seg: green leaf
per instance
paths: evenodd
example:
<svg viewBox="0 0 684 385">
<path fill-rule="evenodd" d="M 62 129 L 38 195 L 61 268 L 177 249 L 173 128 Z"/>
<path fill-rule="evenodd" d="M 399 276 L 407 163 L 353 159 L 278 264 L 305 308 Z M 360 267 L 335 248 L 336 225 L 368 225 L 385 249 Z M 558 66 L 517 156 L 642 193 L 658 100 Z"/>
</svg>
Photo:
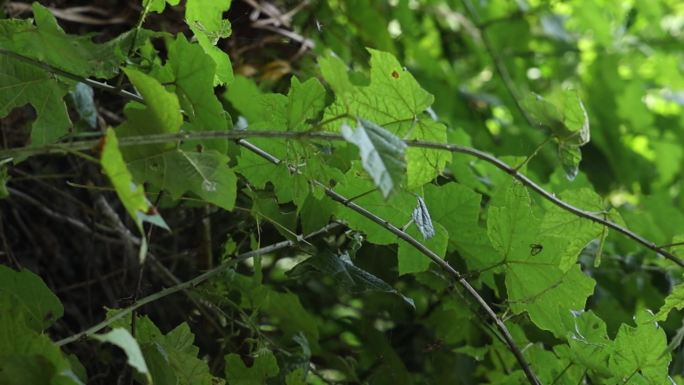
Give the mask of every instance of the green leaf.
<svg viewBox="0 0 684 385">
<path fill-rule="evenodd" d="M 318 116 L 325 106 L 326 91 L 316 78 L 312 78 L 302 83 L 294 75 L 291 79 L 290 89 L 288 93 L 287 118 L 287 128 L 291 131 L 303 131 L 309 128 L 307 123 Z"/>
<path fill-rule="evenodd" d="M 134 337 L 132 337 L 129 331 L 123 328 L 114 328 L 114 329 L 104 334 L 93 334 L 91 337 L 101 342 L 110 343 L 117 346 L 123 350 L 127 357 L 127 361 L 130 366 L 134 368 L 137 372 L 146 376 L 148 383 L 152 381 L 149 371 L 140 347 Z"/>
<path fill-rule="evenodd" d="M 360 118 L 355 132 L 347 125 L 342 126 L 342 134 L 346 140 L 359 148 L 363 167 L 373 179 L 385 198 L 400 185 L 405 175 L 406 166 L 404 157 L 405 143 L 381 127 L 369 121 Z"/>
<path fill-rule="evenodd" d="M 168 64 L 171 68 L 174 76 L 175 91 L 181 101 L 188 101 L 182 106 L 191 123 L 187 126 L 189 131 L 199 131 L 224 130 L 228 129 L 227 115 L 224 111 L 213 90 L 213 82 L 216 65 L 211 57 L 207 55 L 199 45 L 189 43 L 181 33 L 169 46 L 169 57 Z M 204 148 L 216 150 L 221 153 L 225 153 L 227 148 L 227 140 L 211 140 L 204 143 Z M 194 147 L 190 141 L 189 147 Z"/>
<path fill-rule="evenodd" d="M 56 80 L 54 76 L 34 66 L 20 62 L 4 55 L 0 55 L 0 106 L 0 116 L 5 117 L 15 108 L 30 103 L 36 112 L 36 120 L 32 123 L 31 138 L 31 144 L 36 146 L 53 143 L 59 138 L 66 135 L 71 124 L 63 98 L 67 92 L 68 86 Z"/>
<path fill-rule="evenodd" d="M 560 270 L 565 270 L 576 263 L 580 253 L 592 240 L 600 238 L 604 232 L 603 226 L 580 217 L 556 206 L 549 204 L 541 223 L 541 232 L 547 234 L 553 234 L 554 237 L 561 238 L 566 246 L 559 264 Z M 601 197 L 592 190 L 585 188 L 562 191 L 557 197 L 566 202 L 589 212 L 602 212 L 606 207 Z"/>
<path fill-rule="evenodd" d="M 482 196 L 469 188 L 456 183 L 450 183 L 439 186 L 429 184 L 424 189 L 426 202 L 432 210 L 433 220 L 443 225 L 449 235 L 449 248 L 458 250 L 463 256 L 466 262 L 471 268 L 478 269 L 487 268 L 500 262 L 502 258 L 493 248 L 487 235 L 487 231 L 479 224 L 480 218 L 480 208 Z"/>
<path fill-rule="evenodd" d="M 143 222 L 149 222 L 168 230 L 168 226 L 163 219 L 155 210 L 151 204 L 146 198 L 143 186 L 135 184 L 119 150 L 118 141 L 115 132 L 112 128 L 108 128 L 104 140 L 104 144 L 101 155 L 101 165 L 105 174 L 107 175 L 121 201 L 141 233 L 143 232 L 142 226 Z"/>
<path fill-rule="evenodd" d="M 571 181 L 575 179 L 579 171 L 579 165 L 582 159 L 582 155 L 579 146 L 568 144 L 565 142 L 561 142 L 558 146 L 558 156 L 564 171 L 566 175 L 567 179 Z"/>
<path fill-rule="evenodd" d="M 516 313 L 527 312 L 534 323 L 542 329 L 551 331 L 558 337 L 564 336 L 563 319 L 572 317 L 572 312 L 584 310 L 587 298 L 593 294 L 595 281 L 582 272 L 579 265 L 575 265 L 567 271 L 563 271 L 556 267 L 541 264 L 537 265 L 531 264 L 512 264 L 506 270 L 506 284 L 511 310 Z"/>
<path fill-rule="evenodd" d="M 167 3 L 172 6 L 175 6 L 179 4 L 180 0 L 143 0 L 142 2 L 143 8 L 146 8 L 149 12 L 153 12 L 162 13 L 165 8 Z"/>
<path fill-rule="evenodd" d="M 23 313 L 6 310 L 11 302 L 7 302 L 9 298 L 0 292 L 0 322 L 0 383 L 6 385 L 23 385 L 27 384 L 38 385 L 84 385 L 72 369 L 69 359 L 64 356 L 59 347 L 52 342 L 47 335 L 30 328 L 23 318 Z"/>
<path fill-rule="evenodd" d="M 318 59 L 322 75 L 335 92 L 335 102 L 326 109 L 324 118 L 329 119 L 343 115 L 356 116 L 375 122 L 399 138 L 414 140 L 423 140 L 443 143 L 447 141 L 446 127 L 442 124 L 424 116 L 423 112 L 433 103 L 433 96 L 421 88 L 411 73 L 401 66 L 395 57 L 388 53 L 369 49 L 371 55 L 370 64 L 370 83 L 365 86 L 354 85 L 351 81 L 345 65 L 339 58 L 331 55 Z M 419 148 L 409 148 L 406 153 L 407 171 L 407 188 L 412 189 L 417 188 L 431 180 L 439 174 L 451 157 L 450 152 Z M 349 119 L 337 121 L 328 125 L 335 130 L 343 123 L 349 124 Z"/>
<path fill-rule="evenodd" d="M 187 192 L 191 192 L 208 202 L 212 203 L 227 210 L 232 210 L 235 203 L 237 178 L 228 165 L 229 158 L 213 150 L 201 152 L 190 152 L 179 149 L 175 149 L 132 161 L 128 163 L 131 171 L 137 181 L 147 181 L 162 189 L 167 190 L 174 199 L 178 199 Z"/>
<path fill-rule="evenodd" d="M 186 5 L 185 16 L 186 24 L 189 26 L 200 45 L 209 56 L 213 59 L 216 64 L 216 70 L 214 80 L 215 85 L 230 83 L 233 79 L 233 73 L 231 64 L 228 55 L 216 46 L 217 43 L 220 39 L 229 37 L 232 31 L 230 22 L 223 18 L 223 13 L 227 11 L 230 7 L 232 0 L 188 0 Z"/>
<path fill-rule="evenodd" d="M 550 130 L 555 139 L 562 143 L 570 144 L 576 146 L 582 146 L 590 141 L 590 129 L 588 116 L 583 104 L 576 91 L 572 90 L 566 90 L 564 91 L 556 90 L 545 98 L 536 94 L 532 94 L 523 100 L 523 104 L 532 118 L 537 124 Z"/>
<path fill-rule="evenodd" d="M 397 254 L 398 262 L 398 269 L 400 275 L 425 271 L 429 268 L 431 261 L 428 257 L 419 251 L 413 246 L 402 240 L 398 240 L 399 245 Z M 422 242 L 425 246 L 434 252 L 442 259 L 446 253 L 449 235 L 445 228 L 440 223 L 433 223 L 435 235 L 431 238 Z M 405 231 L 415 239 L 420 239 L 421 234 L 417 227 L 411 226 Z"/>
<path fill-rule="evenodd" d="M 591 311 L 585 312 L 572 312 L 573 317 L 563 319 L 563 323 L 566 334 L 566 338 L 570 348 L 563 352 L 565 356 L 594 372 L 593 374 L 602 377 L 607 377 L 611 375 L 608 369 L 608 362 L 613 342 L 609 339 L 605 322 L 602 320 Z"/>
<path fill-rule="evenodd" d="M 613 375 L 612 381 L 623 382 L 625 378 L 632 377 L 631 381 L 637 384 L 663 384 L 668 382 L 668 368 L 671 357 L 667 347 L 667 339 L 664 331 L 657 323 L 652 321 L 653 315 L 645 309 L 638 312 L 635 318 L 636 328 L 623 324 L 618 331 L 610 358 L 608 367 Z"/>
<path fill-rule="evenodd" d="M 86 77 L 93 76 L 103 78 L 110 78 L 119 72 L 119 66 L 126 59 L 128 50 L 132 46 L 137 47 L 150 36 L 151 32 L 143 30 L 138 34 L 128 32 L 109 42 L 102 44 L 93 44 L 91 36 L 74 36 L 65 34 L 50 11 L 37 2 L 33 2 L 32 8 L 34 16 L 35 26 L 29 21 L 5 20 L 0 21 L 0 46 L 18 53 L 46 63 L 74 74 Z M 135 37 L 135 42 L 129 41 Z"/>
<path fill-rule="evenodd" d="M 655 316 L 655 320 L 660 321 L 665 321 L 669 313 L 674 309 L 680 310 L 684 308 L 684 284 L 679 284 L 674 287 L 669 295 L 665 299 L 665 303 L 661 307 L 658 312 Z"/>
<path fill-rule="evenodd" d="M 221 380 L 211 375 L 207 362 L 199 358 L 199 348 L 193 344 L 195 337 L 186 323 L 182 323 L 165 335 L 161 332 L 147 316 L 138 316 L 136 320 L 136 339 L 140 345 L 155 385 L 169 385 L 213 385 L 222 384 Z M 132 321 L 129 315 L 116 321 L 112 327 L 130 327 Z M 117 313 L 113 309 L 107 316 Z"/>
<path fill-rule="evenodd" d="M 45 284 L 41 278 L 30 271 L 24 270 L 18 272 L 0 264 L 0 296 L 6 296 L 11 299 L 11 307 L 0 307 L 0 313 L 5 312 L 16 315 L 23 314 L 23 319 L 28 327 L 37 332 L 45 330 L 63 315 L 64 309 L 59 299 Z M 9 303 L 3 302 L 2 304 L 7 306 Z"/>
<path fill-rule="evenodd" d="M 276 376 L 279 371 L 278 363 L 274 355 L 269 351 L 259 351 L 254 359 L 254 362 L 251 367 L 247 367 L 243 362 L 239 355 L 231 353 L 225 357 L 226 363 L 226 377 L 230 385 L 266 385 L 268 379 Z"/>
<path fill-rule="evenodd" d="M 343 289 L 353 293 L 376 292 L 382 292 L 394 294 L 400 297 L 413 308 L 416 308 L 413 300 L 403 295 L 391 286 L 376 276 L 354 265 L 350 257 L 346 252 L 338 255 L 327 250 L 319 252 L 315 255 L 298 264 L 286 273 L 293 279 L 304 280 L 312 276 L 328 276 L 332 278 L 337 285 Z"/>
<path fill-rule="evenodd" d="M 411 73 L 404 68 L 391 53 L 368 49 L 371 56 L 370 65 L 370 84 L 365 87 L 351 86 L 347 72 L 346 67 L 340 59 L 334 56 L 329 56 L 319 59 L 319 64 L 324 78 L 331 86 L 335 92 L 336 99 L 334 104 L 330 106 L 326 115 L 331 116 L 337 116 L 346 113 L 382 122 L 405 120 L 411 120 L 424 111 L 431 105 L 434 99 L 430 93 L 422 89 Z"/>
<path fill-rule="evenodd" d="M 129 79 L 140 93 L 147 104 L 143 106 L 136 102 L 128 103 L 124 112 L 128 120 L 116 129 L 119 137 L 134 136 L 169 133 L 177 133 L 184 121 L 180 111 L 180 105 L 177 97 L 174 93 L 167 91 L 155 78 L 128 67 L 124 71 Z M 174 143 L 154 144 L 127 146 L 121 150 L 127 162 L 157 154 L 173 148 Z"/>
<path fill-rule="evenodd" d="M 415 202 L 415 195 L 400 190 L 391 195 L 388 199 L 384 199 L 381 193 L 374 192 L 375 186 L 368 178 L 367 174 L 356 164 L 346 175 L 345 180 L 338 183 L 335 187 L 335 191 L 348 198 L 355 198 L 354 202 L 367 209 L 397 227 L 401 228 L 409 222 Z M 369 242 L 386 245 L 397 243 L 397 238 L 392 234 L 365 217 L 346 207 L 338 207 L 337 218 L 345 221 L 350 228 L 365 233 Z"/>
<path fill-rule="evenodd" d="M 565 332 L 561 326 L 565 318 L 571 317 L 572 311 L 584 310 L 586 300 L 593 292 L 595 281 L 583 274 L 578 264 L 571 264 L 569 270 L 560 268 L 562 261 L 568 261 L 564 256 L 567 252 L 575 253 L 574 238 L 561 238 L 553 232 L 545 233 L 541 231 L 538 216 L 534 211 L 527 189 L 516 182 L 509 182 L 492 198 L 487 219 L 488 233 L 493 246 L 503 257 L 506 284 L 511 308 L 516 313 L 526 311 L 534 323 L 542 329 L 551 331 L 557 336 L 563 336 Z M 563 262 L 565 267 L 569 263 Z"/>
</svg>

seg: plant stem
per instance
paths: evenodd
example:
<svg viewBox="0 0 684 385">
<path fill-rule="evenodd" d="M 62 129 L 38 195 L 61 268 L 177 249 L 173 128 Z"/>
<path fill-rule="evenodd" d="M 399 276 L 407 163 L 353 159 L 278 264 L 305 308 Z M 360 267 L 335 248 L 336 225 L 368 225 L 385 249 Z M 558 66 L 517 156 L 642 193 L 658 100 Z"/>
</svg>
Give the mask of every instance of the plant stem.
<svg viewBox="0 0 684 385">
<path fill-rule="evenodd" d="M 141 307 L 177 292 L 193 288 L 206 281 L 229 269 L 242 261 L 258 256 L 274 252 L 295 245 L 298 241 L 290 240 L 286 240 L 241 254 L 230 260 L 194 278 L 167 288 L 140 299 L 130 306 L 117 312 L 110 317 L 95 325 L 83 331 L 70 336 L 56 342 L 56 346 L 63 346 L 96 333 Z M 310 234 L 303 236 L 304 240 L 329 231 L 341 225 L 337 222 L 333 222 Z"/>
<path fill-rule="evenodd" d="M 517 180 L 560 208 L 581 217 L 608 227 L 629 238 L 680 266 L 684 268 L 684 261 L 662 247 L 632 231 L 618 224 L 603 218 L 591 212 L 581 209 L 563 201 L 511 166 L 488 153 L 474 148 L 460 145 L 416 140 L 405 140 L 406 146 L 422 148 L 465 154 L 479 159 L 491 164 Z M 227 130 L 225 131 L 205 131 L 123 137 L 119 139 L 119 146 L 126 146 L 161 143 L 180 140 L 194 140 L 209 139 L 280 138 L 299 140 L 313 140 L 342 141 L 346 140 L 340 135 L 335 133 L 309 131 L 303 132 L 281 131 L 265 131 Z M 0 159 L 20 154 L 27 155 L 61 153 L 71 151 L 92 149 L 98 144 L 99 140 L 89 140 L 58 144 L 52 144 L 34 147 L 25 147 L 0 150 Z M 241 139 L 240 144 L 251 149 L 257 148 Z"/>
</svg>

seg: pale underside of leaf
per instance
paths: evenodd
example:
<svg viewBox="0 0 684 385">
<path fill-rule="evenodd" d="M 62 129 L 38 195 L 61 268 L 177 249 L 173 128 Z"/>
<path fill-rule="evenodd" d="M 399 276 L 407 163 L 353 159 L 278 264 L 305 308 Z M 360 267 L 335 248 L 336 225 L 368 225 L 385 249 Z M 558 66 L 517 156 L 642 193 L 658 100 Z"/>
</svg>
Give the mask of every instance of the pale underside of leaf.
<svg viewBox="0 0 684 385">
<path fill-rule="evenodd" d="M 342 125 L 342 134 L 345 139 L 359 148 L 363 167 L 369 174 L 386 199 L 394 189 L 399 186 L 404 178 L 406 167 L 404 154 L 406 146 L 404 142 L 383 128 L 369 121 L 359 119 L 359 124 L 355 132 L 347 125 Z"/>
</svg>

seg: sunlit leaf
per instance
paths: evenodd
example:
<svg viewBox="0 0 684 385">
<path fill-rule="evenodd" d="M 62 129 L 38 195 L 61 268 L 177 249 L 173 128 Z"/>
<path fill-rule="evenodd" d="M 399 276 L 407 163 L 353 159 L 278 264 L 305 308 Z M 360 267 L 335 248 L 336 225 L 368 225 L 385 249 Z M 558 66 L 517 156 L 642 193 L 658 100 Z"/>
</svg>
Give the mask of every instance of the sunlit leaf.
<svg viewBox="0 0 684 385">
<path fill-rule="evenodd" d="M 229 57 L 226 53 L 216 46 L 219 39 L 226 38 L 230 35 L 232 31 L 230 22 L 223 18 L 223 13 L 229 9 L 232 1 L 230 0 L 188 0 L 186 5 L 185 16 L 185 20 L 187 24 L 193 32 L 199 43 L 207 54 L 212 57 L 216 65 L 216 69 L 214 81 L 215 84 L 223 84 L 230 83 L 233 78 L 233 72 Z"/>
<path fill-rule="evenodd" d="M 168 226 L 160 215 L 156 211 L 146 197 L 143 187 L 134 183 L 130 172 L 127 167 L 119 150 L 118 141 L 114 129 L 108 128 L 101 155 L 101 164 L 104 172 L 108 177 L 125 208 L 140 230 L 142 231 L 142 224 L 144 221 L 152 223 L 168 230 Z"/>
</svg>

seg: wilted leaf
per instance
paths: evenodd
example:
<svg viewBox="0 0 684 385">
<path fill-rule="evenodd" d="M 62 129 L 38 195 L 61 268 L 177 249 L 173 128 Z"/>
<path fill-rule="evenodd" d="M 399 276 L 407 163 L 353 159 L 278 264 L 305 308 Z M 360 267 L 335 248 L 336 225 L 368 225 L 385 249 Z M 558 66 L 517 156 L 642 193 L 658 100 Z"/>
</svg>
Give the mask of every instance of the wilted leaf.
<svg viewBox="0 0 684 385">
<path fill-rule="evenodd" d="M 430 214 L 424 200 L 418 195 L 417 200 L 418 203 L 412 214 L 412 218 L 414 222 L 423 236 L 425 240 L 432 238 L 435 234 L 435 232 Z"/>
</svg>

